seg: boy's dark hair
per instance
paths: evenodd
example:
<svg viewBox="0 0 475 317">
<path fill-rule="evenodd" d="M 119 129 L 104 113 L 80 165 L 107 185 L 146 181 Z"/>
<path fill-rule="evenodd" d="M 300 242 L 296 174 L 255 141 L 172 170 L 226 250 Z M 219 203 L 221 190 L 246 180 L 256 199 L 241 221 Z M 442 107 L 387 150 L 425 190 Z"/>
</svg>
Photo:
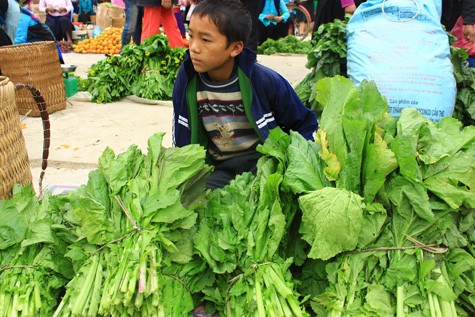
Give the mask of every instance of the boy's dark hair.
<svg viewBox="0 0 475 317">
<path fill-rule="evenodd" d="M 249 38 L 251 30 L 252 20 L 249 12 L 243 4 L 238 0 L 201 0 L 193 10 L 192 15 L 196 15 L 200 17 L 208 17 L 210 21 L 216 25 L 219 30 L 227 39 L 227 45 L 229 45 L 233 42 L 238 41 L 242 41 L 245 45 Z"/>
</svg>

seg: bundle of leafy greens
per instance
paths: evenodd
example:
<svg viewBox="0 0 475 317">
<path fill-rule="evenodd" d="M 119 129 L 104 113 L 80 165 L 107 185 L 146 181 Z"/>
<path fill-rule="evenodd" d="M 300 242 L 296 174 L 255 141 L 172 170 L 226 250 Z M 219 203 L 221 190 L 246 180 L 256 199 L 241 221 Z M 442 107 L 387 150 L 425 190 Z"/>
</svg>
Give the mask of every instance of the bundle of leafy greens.
<svg viewBox="0 0 475 317">
<path fill-rule="evenodd" d="M 23 187 L 16 185 L 13 190 L 13 197 L 8 200 L 0 201 L 1 232 L 0 247 L 0 316 L 51 316 L 57 304 L 59 295 L 63 287 L 74 274 L 72 264 L 64 255 L 67 251 L 67 245 L 72 242 L 75 237 L 63 223 L 61 213 L 55 215 L 50 208 L 43 208 L 30 186 Z M 51 197 L 47 194 L 43 199 L 45 207 Z"/>
<path fill-rule="evenodd" d="M 291 134 L 287 146 L 279 156 L 290 158 L 283 179 L 283 187 L 299 195 L 298 201 L 302 212 L 300 231 L 304 240 L 308 243 L 307 254 L 309 258 L 296 278 L 300 280 L 300 292 L 312 298 L 311 305 L 317 315 L 412 316 L 471 316 L 475 310 L 473 274 L 475 267 L 474 239 L 475 175 L 475 126 L 464 127 L 455 118 L 445 117 L 439 125 L 427 119 L 414 109 L 405 109 L 397 119 L 388 115 L 386 101 L 378 92 L 374 83 L 364 82 L 356 89 L 348 78 L 339 77 L 322 79 L 317 85 L 319 102 L 323 107 L 321 126 L 317 134 L 315 143 L 307 142 L 297 134 Z"/>
<path fill-rule="evenodd" d="M 338 76 L 319 80 L 316 95 L 323 108 L 319 129 L 313 142 L 292 131 L 288 135 L 278 128 L 271 131 L 268 140 L 257 148 L 263 155 L 258 164 L 257 174 L 243 173 L 222 189 L 205 191 L 203 179 L 211 169 L 205 162 L 205 150 L 195 145 L 166 149 L 161 146 L 163 134 L 156 134 L 149 139 L 147 155 L 134 146 L 118 156 L 107 148 L 100 158 L 98 170 L 91 172 L 88 183 L 64 195 L 53 196 L 46 194 L 40 205 L 31 189 L 17 189 L 12 199 L 0 202 L 2 222 L 0 241 L 1 284 L 0 315 L 25 315 L 34 310 L 45 316 L 185 316 L 202 301 L 223 316 L 308 316 L 475 316 L 475 169 L 475 128 L 448 116 L 435 124 L 414 109 L 406 108 L 398 119 L 389 115 L 387 102 L 372 82 L 363 82 L 357 89 L 348 78 Z"/>
<path fill-rule="evenodd" d="M 193 259 L 192 235 L 197 216 L 195 209 L 204 193 L 204 176 L 209 173 L 210 167 L 205 164 L 205 150 L 196 145 L 179 148 L 162 148 L 163 133 L 151 137 L 148 142 L 148 154 L 143 154 L 135 145 L 116 157 L 111 149 L 106 149 L 99 160 L 99 169 L 90 173 L 88 183 L 69 193 L 65 199 L 80 228 L 82 235 L 77 242 L 69 246 L 70 251 L 67 255 L 76 262 L 76 274 L 67 285 L 65 294 L 54 316 L 181 316 L 187 315 L 195 306 L 189 292 L 178 279 L 162 274 L 162 269 L 174 262 L 185 264 Z"/>
<path fill-rule="evenodd" d="M 94 64 L 89 68 L 86 82 L 81 81 L 81 87 L 90 93 L 94 102 L 99 103 L 107 103 L 120 100 L 126 96 L 130 95 L 132 91 L 139 96 L 143 96 L 153 98 L 167 98 L 163 100 L 170 100 L 171 96 L 170 89 L 183 59 L 185 49 L 180 47 L 173 49 L 169 46 L 167 37 L 161 34 L 157 34 L 147 39 L 140 45 L 129 44 L 124 47 L 120 55 L 114 55 L 106 58 Z M 148 82 L 146 80 L 153 73 L 152 80 L 156 85 L 151 86 L 147 86 Z M 155 70 L 158 68 L 162 71 L 158 72 L 147 72 L 150 70 Z M 158 63 L 160 67 L 154 67 Z"/>
<path fill-rule="evenodd" d="M 257 51 L 258 54 L 270 55 L 278 53 L 299 54 L 308 54 L 312 47 L 311 41 L 303 41 L 299 40 L 295 35 L 289 35 L 282 38 L 275 40 L 270 38 L 265 41 L 260 45 L 258 46 Z"/>
<path fill-rule="evenodd" d="M 223 189 L 214 190 L 209 196 L 207 206 L 199 212 L 199 228 L 194 240 L 199 255 L 215 274 L 213 283 L 204 287 L 201 291 L 205 295 L 203 299 L 213 303 L 219 313 L 228 316 L 264 316 L 272 310 L 276 316 L 283 315 L 306 316 L 301 297 L 297 292 L 288 268 L 293 261 L 285 252 L 285 245 L 289 238 L 288 232 L 296 212 L 296 205 L 291 203 L 291 195 L 279 192 L 283 176 L 275 170 L 279 167 L 277 160 L 265 157 L 259 160 L 257 176 L 247 173 L 239 176 Z"/>
<path fill-rule="evenodd" d="M 314 34 L 311 41 L 312 48 L 307 54 L 307 61 L 306 68 L 311 70 L 296 87 L 295 89 L 301 100 L 319 116 L 323 110 L 316 100 L 316 84 L 320 79 L 337 75 L 347 76 L 346 65 L 347 52 L 346 37 L 346 27 L 350 17 L 347 15 L 344 20 L 336 19 L 333 22 L 322 24 Z"/>
<path fill-rule="evenodd" d="M 132 90 L 133 94 L 139 97 L 154 100 L 171 100 L 175 78 L 176 78 L 178 70 L 184 58 L 185 49 L 178 48 L 171 50 L 165 44 L 163 47 L 164 51 L 160 55 L 160 59 L 156 57 L 146 59 L 142 70 L 137 80 L 133 83 Z"/>
</svg>

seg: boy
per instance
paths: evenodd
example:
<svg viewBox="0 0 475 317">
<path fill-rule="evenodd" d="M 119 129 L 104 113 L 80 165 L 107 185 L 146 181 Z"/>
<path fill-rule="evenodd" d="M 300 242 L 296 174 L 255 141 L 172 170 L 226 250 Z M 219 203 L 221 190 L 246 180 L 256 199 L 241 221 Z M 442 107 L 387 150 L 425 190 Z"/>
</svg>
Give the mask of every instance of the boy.
<svg viewBox="0 0 475 317">
<path fill-rule="evenodd" d="M 206 180 L 207 188 L 219 188 L 228 184 L 235 176 L 244 172 L 256 172 L 256 164 L 261 155 L 256 150 L 256 146 L 263 143 L 269 134 L 269 130 L 279 126 L 286 132 L 290 130 L 297 131 L 308 139 L 313 139 L 313 135 L 318 127 L 318 121 L 313 111 L 305 107 L 288 81 L 271 69 L 256 63 L 256 54 L 244 46 L 250 34 L 251 22 L 250 14 L 239 0 L 204 0 L 195 7 L 189 23 L 189 48 L 175 82 L 173 96 L 174 114 L 173 141 L 176 146 L 182 146 L 192 143 L 203 145 L 207 150 L 211 162 L 215 167 L 214 171 Z"/>
</svg>

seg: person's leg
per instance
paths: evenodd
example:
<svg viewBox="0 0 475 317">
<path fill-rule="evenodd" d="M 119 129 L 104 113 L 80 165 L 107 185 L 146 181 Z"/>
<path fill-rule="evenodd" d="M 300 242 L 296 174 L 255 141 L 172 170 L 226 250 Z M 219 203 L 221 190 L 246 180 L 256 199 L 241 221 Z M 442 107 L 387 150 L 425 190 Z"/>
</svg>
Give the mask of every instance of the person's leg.
<svg viewBox="0 0 475 317">
<path fill-rule="evenodd" d="M 135 0 L 125 0 L 125 22 L 124 27 L 122 31 L 121 40 L 122 45 L 121 49 L 126 45 L 130 43 L 131 38 L 135 31 L 138 14 L 138 7 Z"/>
<path fill-rule="evenodd" d="M 258 29 L 258 45 L 262 45 L 262 44 L 267 38 L 267 27 L 265 27 L 259 20 Z"/>
<path fill-rule="evenodd" d="M 181 11 L 179 7 L 174 7 L 173 9 L 176 21 L 177 21 L 177 25 L 180 31 L 182 38 L 185 38 L 186 34 L 186 31 L 182 16 Z"/>
<path fill-rule="evenodd" d="M 142 27 L 141 42 L 142 42 L 153 35 L 160 33 L 161 13 L 161 7 L 156 7 L 148 6 L 144 8 L 144 13 L 142 23 Z"/>
<path fill-rule="evenodd" d="M 206 177 L 205 181 L 206 185 L 206 188 L 211 189 L 215 189 L 222 188 L 227 185 L 228 185 L 230 181 L 234 179 L 236 176 L 235 174 L 229 171 L 225 170 L 218 169 L 218 170 L 213 171 L 210 175 Z"/>
<path fill-rule="evenodd" d="M 212 189 L 221 188 L 225 186 L 238 175 L 247 172 L 251 173 L 256 174 L 257 170 L 257 164 L 258 160 L 262 157 L 262 154 L 258 152 L 251 152 L 253 153 L 246 154 L 226 160 L 221 162 L 216 162 L 214 171 L 206 178 L 206 187 Z"/>
<path fill-rule="evenodd" d="M 61 36 L 60 40 L 64 39 L 69 42 L 72 43 L 72 27 L 73 29 L 72 23 L 69 17 L 64 16 L 60 18 L 59 19 L 59 27 Z"/>
<path fill-rule="evenodd" d="M 277 40 L 282 37 L 281 36 L 279 27 L 282 23 L 278 23 L 277 25 L 272 24 L 268 26 L 269 32 L 269 38 L 274 39 L 272 40 Z"/>
<path fill-rule="evenodd" d="M 140 45 L 141 41 L 142 26 L 143 12 L 143 7 L 137 7 L 138 12 L 137 14 L 137 18 L 135 27 L 135 31 L 133 34 L 133 40 L 135 44 Z"/>
<path fill-rule="evenodd" d="M 177 24 L 177 22 L 172 8 L 166 8 L 162 7 L 161 14 L 161 19 L 163 28 L 165 33 L 168 38 L 169 43 L 171 48 L 184 47 L 184 46 L 181 34 Z"/>
<path fill-rule="evenodd" d="M 50 29 L 54 36 L 57 42 L 61 40 L 61 34 L 60 34 L 58 25 L 56 17 L 48 16 L 47 15 L 45 22 L 46 26 Z"/>
<path fill-rule="evenodd" d="M 277 38 L 278 39 L 286 37 L 288 34 L 290 23 L 290 19 L 286 21 L 288 22 L 281 22 L 276 25 L 274 29 L 275 34 Z"/>
</svg>

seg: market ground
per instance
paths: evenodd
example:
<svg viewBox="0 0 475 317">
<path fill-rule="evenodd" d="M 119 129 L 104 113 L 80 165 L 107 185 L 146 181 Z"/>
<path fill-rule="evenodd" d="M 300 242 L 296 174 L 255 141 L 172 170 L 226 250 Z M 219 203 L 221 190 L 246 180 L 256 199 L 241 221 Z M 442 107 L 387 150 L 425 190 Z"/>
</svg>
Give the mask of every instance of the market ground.
<svg viewBox="0 0 475 317">
<path fill-rule="evenodd" d="M 87 182 L 89 172 L 97 167 L 98 159 L 106 147 L 110 147 L 118 155 L 134 144 L 145 151 L 148 138 L 156 132 L 165 132 L 164 147 L 171 147 L 172 108 L 170 102 L 165 102 L 161 105 L 149 105 L 135 102 L 127 98 L 117 102 L 106 104 L 97 104 L 81 99 L 79 94 L 68 99 L 66 108 L 50 114 L 51 132 L 51 138 L 48 164 L 43 181 L 43 189 L 48 188 L 57 193 L 70 187 L 74 187 Z M 43 150 L 43 126 L 40 118 L 20 116 L 33 178 L 33 186 L 39 194 L 39 178 L 41 170 L 41 161 Z M 307 60 L 305 55 L 275 55 L 269 56 L 259 55 L 257 59 L 260 63 L 273 69 L 280 73 L 294 86 L 310 71 L 304 67 Z M 86 78 L 86 73 L 90 65 L 106 57 L 98 54 L 84 54 L 68 53 L 63 56 L 66 64 L 78 65 L 75 74 Z"/>
</svg>

